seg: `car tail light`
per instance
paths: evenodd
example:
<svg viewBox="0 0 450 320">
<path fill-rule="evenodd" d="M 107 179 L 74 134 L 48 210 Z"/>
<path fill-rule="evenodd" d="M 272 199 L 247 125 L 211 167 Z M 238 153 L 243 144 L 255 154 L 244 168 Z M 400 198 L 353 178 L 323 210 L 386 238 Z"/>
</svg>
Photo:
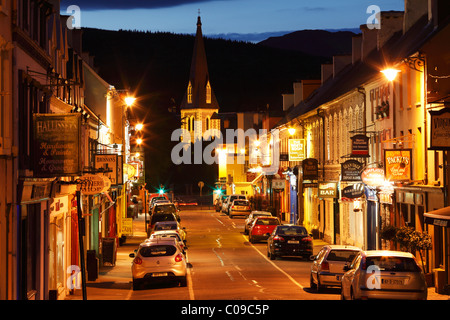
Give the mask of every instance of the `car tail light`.
<svg viewBox="0 0 450 320">
<path fill-rule="evenodd" d="M 312 238 L 308 236 L 308 237 L 303 238 L 302 241 L 305 242 L 311 242 L 312 240 Z"/>
<path fill-rule="evenodd" d="M 134 262 L 134 263 L 139 265 L 142 264 L 142 259 L 139 257 L 135 257 Z"/>
<path fill-rule="evenodd" d="M 181 262 L 183 259 L 183 257 L 181 253 L 179 253 L 175 258 L 175 262 Z"/>
<path fill-rule="evenodd" d="M 283 242 L 286 240 L 282 237 L 277 235 L 273 238 L 274 241 L 278 241 Z"/>
<path fill-rule="evenodd" d="M 235 206 L 234 205 L 230 208 L 234 209 Z"/>
<path fill-rule="evenodd" d="M 329 271 L 329 263 L 327 261 L 323 261 L 325 262 L 322 262 L 321 266 L 321 270 L 324 271 Z"/>
</svg>

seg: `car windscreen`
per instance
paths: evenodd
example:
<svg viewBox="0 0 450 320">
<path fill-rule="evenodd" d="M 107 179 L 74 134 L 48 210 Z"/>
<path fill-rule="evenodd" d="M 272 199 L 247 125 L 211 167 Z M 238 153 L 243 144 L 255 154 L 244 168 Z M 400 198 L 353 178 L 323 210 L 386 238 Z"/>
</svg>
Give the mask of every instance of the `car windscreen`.
<svg viewBox="0 0 450 320">
<path fill-rule="evenodd" d="M 419 272 L 420 268 L 416 262 L 413 258 L 404 257 L 386 256 L 377 256 L 375 257 L 366 257 L 366 265 L 365 263 L 366 268 L 373 265 L 378 267 L 380 271 L 399 272 Z"/>
<path fill-rule="evenodd" d="M 175 254 L 176 250 L 175 246 L 169 245 L 153 245 L 151 246 L 141 247 L 139 254 L 143 257 L 152 257 L 167 256 L 171 256 Z"/>
<path fill-rule="evenodd" d="M 326 259 L 329 261 L 338 261 L 349 262 L 353 261 L 354 257 L 360 252 L 353 250 L 331 250 L 328 255 Z"/>
<path fill-rule="evenodd" d="M 290 236 L 307 235 L 308 234 L 306 229 L 304 227 L 286 226 L 280 226 L 282 227 L 277 227 L 277 234 L 283 235 Z"/>
<path fill-rule="evenodd" d="M 155 231 L 160 230 L 176 230 L 178 225 L 170 223 L 172 224 L 155 224 Z"/>
<path fill-rule="evenodd" d="M 155 224 L 156 222 L 167 221 L 176 221 L 176 220 L 173 214 L 156 214 L 152 215 L 152 223 L 150 224 Z"/>
<path fill-rule="evenodd" d="M 174 205 L 172 204 L 168 205 L 157 205 L 155 208 L 154 213 L 175 213 L 176 211 L 176 209 Z"/>
<path fill-rule="evenodd" d="M 242 206 L 248 206 L 249 204 L 250 203 L 246 200 L 236 200 L 232 203 L 235 205 Z"/>
<path fill-rule="evenodd" d="M 258 225 L 277 225 L 279 224 L 277 219 L 258 219 L 255 224 Z"/>
</svg>

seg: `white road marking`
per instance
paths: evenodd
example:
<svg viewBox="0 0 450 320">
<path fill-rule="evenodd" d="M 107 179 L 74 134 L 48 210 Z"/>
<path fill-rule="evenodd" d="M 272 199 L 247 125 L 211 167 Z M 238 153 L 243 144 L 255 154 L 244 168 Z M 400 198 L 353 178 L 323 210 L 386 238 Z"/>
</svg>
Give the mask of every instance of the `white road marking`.
<svg viewBox="0 0 450 320">
<path fill-rule="evenodd" d="M 305 288 L 287 273 L 279 267 L 269 259 L 262 253 L 252 244 L 250 242 L 251 247 L 252 247 L 265 259 L 273 266 L 279 271 L 283 274 L 293 283 L 297 286 L 302 289 L 304 289 Z M 242 235 L 247 242 L 249 240 L 245 237 L 247 236 Z"/>
</svg>

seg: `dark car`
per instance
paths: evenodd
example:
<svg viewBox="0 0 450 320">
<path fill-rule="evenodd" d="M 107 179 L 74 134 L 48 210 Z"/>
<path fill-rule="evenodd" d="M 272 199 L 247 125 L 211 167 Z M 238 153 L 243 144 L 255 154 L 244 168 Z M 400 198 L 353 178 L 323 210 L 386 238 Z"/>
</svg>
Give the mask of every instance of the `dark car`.
<svg viewBox="0 0 450 320">
<path fill-rule="evenodd" d="M 267 255 L 272 260 L 282 256 L 301 256 L 308 259 L 313 252 L 312 236 L 307 231 L 305 227 L 296 225 L 278 225 L 267 240 Z"/>
<path fill-rule="evenodd" d="M 160 213 L 156 214 L 152 214 L 150 218 L 148 229 L 148 234 L 150 234 L 154 227 L 156 222 L 171 221 L 177 221 L 177 217 L 172 213 Z"/>
</svg>

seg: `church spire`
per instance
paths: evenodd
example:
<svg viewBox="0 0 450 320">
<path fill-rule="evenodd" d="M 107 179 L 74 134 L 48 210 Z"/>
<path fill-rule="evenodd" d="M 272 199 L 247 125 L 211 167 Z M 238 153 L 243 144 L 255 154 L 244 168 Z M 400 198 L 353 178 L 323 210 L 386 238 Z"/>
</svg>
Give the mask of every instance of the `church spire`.
<svg viewBox="0 0 450 320">
<path fill-rule="evenodd" d="M 211 88 L 206 54 L 202 32 L 202 24 L 199 9 L 199 13 L 197 21 L 197 29 L 195 38 L 188 85 L 185 95 L 181 105 L 181 109 L 195 109 L 199 108 L 218 109 L 219 107 L 213 91 Z"/>
</svg>

